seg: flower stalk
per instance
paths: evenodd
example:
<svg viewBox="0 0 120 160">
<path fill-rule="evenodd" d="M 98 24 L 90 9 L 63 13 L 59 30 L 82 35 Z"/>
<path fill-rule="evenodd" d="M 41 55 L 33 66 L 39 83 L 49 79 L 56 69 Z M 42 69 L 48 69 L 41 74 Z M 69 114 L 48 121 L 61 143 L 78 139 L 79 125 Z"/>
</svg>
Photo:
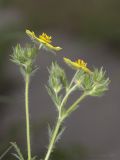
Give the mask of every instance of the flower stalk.
<svg viewBox="0 0 120 160">
<path fill-rule="evenodd" d="M 32 47 L 33 46 L 28 45 L 25 47 L 20 47 L 22 46 L 18 44 L 13 50 L 12 61 L 19 66 L 21 72 L 25 81 L 25 108 L 26 130 L 26 134 L 27 150 L 27 155 L 28 159 L 26 160 L 33 160 L 33 157 L 31 155 L 31 147 L 30 130 L 30 123 L 29 106 L 29 89 L 30 79 L 31 75 L 35 72 L 37 68 L 34 63 L 37 55 L 37 51 L 36 48 Z M 20 160 L 24 160 L 24 159 L 20 150 L 16 143 L 12 143 L 12 145 L 15 149 L 17 154 L 14 156 L 19 157 Z"/>
<path fill-rule="evenodd" d="M 78 105 L 87 95 L 84 93 L 72 104 L 66 112 L 65 118 L 68 114 L 69 116 L 73 111 L 77 109 Z"/>
<path fill-rule="evenodd" d="M 28 74 L 26 74 L 25 83 L 25 106 L 26 120 L 26 134 L 27 144 L 27 148 L 28 160 L 31 160 L 31 147 L 30 132 L 30 123 L 29 108 L 29 89 L 30 75 Z"/>
</svg>

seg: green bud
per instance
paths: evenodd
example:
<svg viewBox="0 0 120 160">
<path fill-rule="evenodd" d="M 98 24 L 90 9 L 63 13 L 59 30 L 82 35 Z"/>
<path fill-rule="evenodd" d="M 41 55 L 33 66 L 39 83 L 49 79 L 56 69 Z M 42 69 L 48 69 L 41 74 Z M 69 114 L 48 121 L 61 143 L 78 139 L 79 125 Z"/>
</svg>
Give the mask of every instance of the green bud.
<svg viewBox="0 0 120 160">
<path fill-rule="evenodd" d="M 86 75 L 83 82 L 83 89 L 86 93 L 87 92 L 88 95 L 93 96 L 102 96 L 100 95 L 104 94 L 104 92 L 108 90 L 108 86 L 110 82 L 109 78 L 106 78 L 106 72 L 102 70 L 104 69 L 102 67 L 100 70 L 96 69 L 94 71 L 91 75 Z"/>
<path fill-rule="evenodd" d="M 78 70 L 78 71 L 74 78 L 74 83 L 79 85 L 77 86 L 80 88 L 83 81 L 85 77 L 85 73 L 86 74 L 83 70 Z"/>
<path fill-rule="evenodd" d="M 17 44 L 15 48 L 13 48 L 13 53 L 11 57 L 13 58 L 11 59 L 12 61 L 13 62 L 20 66 L 20 67 L 22 71 L 22 73 L 24 72 L 28 74 L 31 74 L 34 70 L 35 68 L 33 64 L 37 54 L 37 52 L 36 48 L 29 46 L 31 45 L 26 45 L 26 47 L 24 47 L 24 48 L 19 45 L 21 44 Z"/>
<path fill-rule="evenodd" d="M 67 87 L 67 80 L 64 70 L 61 68 L 60 67 L 57 63 L 52 63 L 51 67 L 49 71 L 50 74 L 49 79 L 49 84 L 50 88 L 52 88 L 56 94 L 60 92 L 64 87 Z"/>
</svg>

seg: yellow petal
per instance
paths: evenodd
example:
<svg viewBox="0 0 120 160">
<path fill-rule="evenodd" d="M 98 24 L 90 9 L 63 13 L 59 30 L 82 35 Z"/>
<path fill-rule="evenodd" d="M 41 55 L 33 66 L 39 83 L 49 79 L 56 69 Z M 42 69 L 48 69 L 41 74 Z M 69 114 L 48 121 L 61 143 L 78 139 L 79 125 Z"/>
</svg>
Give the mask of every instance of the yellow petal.
<svg viewBox="0 0 120 160">
<path fill-rule="evenodd" d="M 62 48 L 58 46 L 56 47 L 55 47 L 48 43 L 44 44 L 50 49 L 56 51 L 60 51 Z"/>
<path fill-rule="evenodd" d="M 31 33 L 31 31 L 26 29 L 26 34 L 30 37 L 34 39 L 35 39 L 36 36 L 34 32 L 32 31 Z"/>
<path fill-rule="evenodd" d="M 26 29 L 26 33 L 30 38 L 43 45 L 49 49 L 56 51 L 60 51 L 62 48 L 58 46 L 56 47 L 50 44 L 52 41 L 51 42 L 52 37 L 47 35 L 46 33 L 41 33 L 43 34 L 38 37 L 37 37 L 33 31 L 27 30 Z"/>
<path fill-rule="evenodd" d="M 86 67 L 87 63 L 86 63 L 82 60 L 78 59 L 78 60 L 74 62 L 69 59 L 64 57 L 63 60 L 64 58 L 65 63 L 66 63 L 71 67 L 78 70 L 78 69 L 82 69 L 86 72 L 90 74 L 93 73 Z"/>
</svg>

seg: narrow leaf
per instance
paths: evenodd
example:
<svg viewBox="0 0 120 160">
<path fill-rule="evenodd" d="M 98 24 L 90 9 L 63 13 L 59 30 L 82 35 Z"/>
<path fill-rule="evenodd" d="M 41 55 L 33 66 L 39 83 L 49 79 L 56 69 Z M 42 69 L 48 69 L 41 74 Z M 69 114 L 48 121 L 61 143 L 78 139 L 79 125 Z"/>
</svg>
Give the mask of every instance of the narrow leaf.
<svg viewBox="0 0 120 160">
<path fill-rule="evenodd" d="M 19 148 L 15 142 L 11 142 L 11 144 L 14 148 L 17 154 L 20 159 L 20 160 L 24 160 L 23 156 Z"/>
</svg>

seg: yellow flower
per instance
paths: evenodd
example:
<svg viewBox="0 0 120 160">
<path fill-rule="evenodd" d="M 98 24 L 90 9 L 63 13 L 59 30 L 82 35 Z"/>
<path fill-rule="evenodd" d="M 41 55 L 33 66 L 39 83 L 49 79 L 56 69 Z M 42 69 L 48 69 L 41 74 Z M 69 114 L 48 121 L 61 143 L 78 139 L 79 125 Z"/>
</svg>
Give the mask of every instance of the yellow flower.
<svg viewBox="0 0 120 160">
<path fill-rule="evenodd" d="M 90 74 L 92 73 L 88 67 L 87 69 L 87 62 L 86 64 L 83 60 L 79 59 L 76 61 L 75 62 L 70 60 L 70 59 L 63 57 L 65 58 L 63 58 L 66 64 L 67 64 L 71 67 L 78 70 L 81 69 L 82 69 L 86 72 Z"/>
<path fill-rule="evenodd" d="M 43 43 L 51 43 L 52 41 L 51 42 L 52 37 L 47 35 L 46 33 L 41 33 L 43 34 L 39 36 L 39 38 L 42 42 L 43 40 Z"/>
<path fill-rule="evenodd" d="M 26 29 L 26 33 L 31 39 L 41 45 L 39 46 L 40 48 L 43 47 L 46 49 L 55 51 L 59 51 L 63 48 L 59 47 L 56 47 L 51 44 L 52 40 L 52 37 L 47 35 L 46 33 L 41 33 L 43 34 L 38 36 L 40 37 L 37 37 L 33 31 L 27 30 Z"/>
</svg>

